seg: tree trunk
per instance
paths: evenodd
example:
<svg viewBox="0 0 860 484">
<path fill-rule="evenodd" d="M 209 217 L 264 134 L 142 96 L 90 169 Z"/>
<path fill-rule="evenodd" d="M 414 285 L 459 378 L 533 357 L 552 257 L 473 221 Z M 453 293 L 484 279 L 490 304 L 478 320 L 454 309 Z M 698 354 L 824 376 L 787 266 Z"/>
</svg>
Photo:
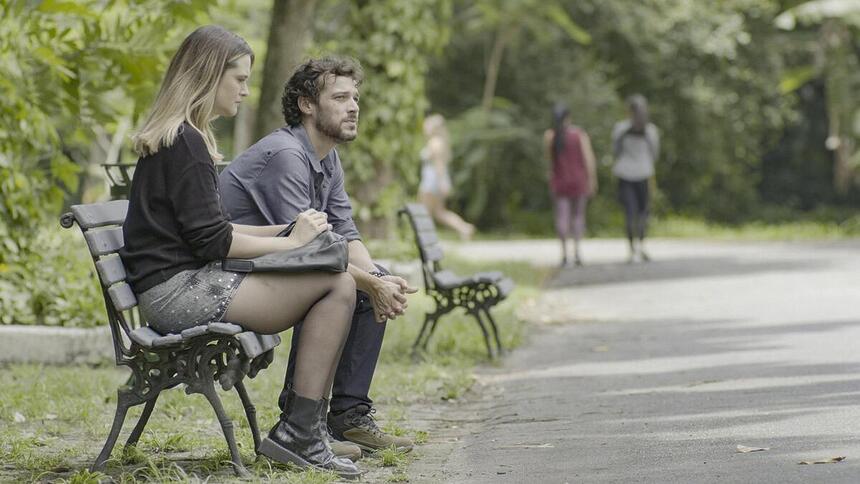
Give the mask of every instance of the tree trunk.
<svg viewBox="0 0 860 484">
<path fill-rule="evenodd" d="M 481 104 L 483 110 L 487 112 L 491 109 L 496 87 L 500 65 L 503 59 L 504 49 L 513 37 L 516 30 L 516 26 L 512 25 L 503 26 L 499 27 L 495 37 L 493 47 L 487 63 L 487 68 Z"/>
<path fill-rule="evenodd" d="M 254 120 L 256 112 L 252 106 L 248 105 L 242 105 L 234 118 L 233 131 L 233 149 L 229 159 L 234 159 L 252 144 L 256 141 L 253 130 L 255 124 Z"/>
<path fill-rule="evenodd" d="M 828 112 L 830 149 L 834 151 L 833 185 L 836 193 L 843 195 L 847 193 L 853 184 L 856 173 L 850 162 L 855 153 L 856 134 L 854 130 L 855 100 L 854 85 L 852 76 L 857 67 L 851 54 L 851 34 L 846 24 L 839 19 L 831 19 L 822 24 L 821 39 L 822 49 L 825 53 L 825 70 L 824 70 Z"/>
<path fill-rule="evenodd" d="M 311 43 L 313 32 L 313 17 L 318 0 L 274 0 L 271 23 L 263 72 L 263 78 L 255 129 L 257 140 L 284 124 L 280 101 L 284 84 L 289 78 L 296 66 L 302 61 L 307 47 Z"/>
</svg>

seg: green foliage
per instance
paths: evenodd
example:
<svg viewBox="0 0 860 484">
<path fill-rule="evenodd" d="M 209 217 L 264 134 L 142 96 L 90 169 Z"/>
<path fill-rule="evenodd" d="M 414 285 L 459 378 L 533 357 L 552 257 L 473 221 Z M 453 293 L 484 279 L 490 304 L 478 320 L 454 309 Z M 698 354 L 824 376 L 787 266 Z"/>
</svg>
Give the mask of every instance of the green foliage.
<svg viewBox="0 0 860 484">
<path fill-rule="evenodd" d="M 790 113 L 791 100 L 782 96 L 778 90 L 786 54 L 785 42 L 770 24 L 777 11 L 775 3 L 737 1 L 702 4 L 678 1 L 652 2 L 630 5 L 613 2 L 601 4 L 591 15 L 597 30 L 592 34 L 601 40 L 600 51 L 615 63 L 620 95 L 643 92 L 651 101 L 653 119 L 661 130 L 663 140 L 662 154 L 658 167 L 658 183 L 673 209 L 700 213 L 711 219 L 725 221 L 740 221 L 755 208 L 762 156 L 777 137 Z M 612 26 L 604 23 L 609 17 L 617 20 Z"/>
<path fill-rule="evenodd" d="M 99 484 L 105 480 L 106 480 L 107 476 L 100 472 L 92 472 L 88 469 L 81 469 L 70 477 L 68 480 L 62 480 L 59 482 L 66 482 L 69 484 Z"/>
<path fill-rule="evenodd" d="M 537 235 L 550 235 L 552 231 L 551 203 L 547 175 L 549 167 L 542 143 L 543 131 L 550 127 L 550 109 L 554 102 L 563 101 L 573 108 L 573 122 L 587 130 L 592 137 L 598 159 L 606 155 L 612 123 L 622 115 L 610 69 L 593 58 L 586 48 L 558 29 L 550 29 L 531 35 L 522 34 L 509 45 L 499 77 L 493 109 L 486 113 L 477 105 L 482 93 L 484 70 L 481 59 L 486 56 L 491 34 L 464 28 L 471 20 L 467 15 L 456 20 L 450 47 L 433 63 L 428 80 L 428 92 L 434 109 L 449 117 L 454 153 L 451 169 L 455 189 L 448 203 L 482 228 Z M 601 168 L 601 176 L 608 176 L 608 168 Z"/>
<path fill-rule="evenodd" d="M 463 113 L 450 123 L 455 160 L 452 164 L 452 180 L 456 188 L 457 200 L 463 204 L 465 217 L 486 226 L 498 226 L 511 221 L 517 214 L 545 208 L 548 203 L 548 196 L 538 197 L 532 190 L 546 183 L 545 165 L 540 156 L 540 140 L 518 122 L 519 107 L 510 105 L 487 112 L 479 108 L 473 108 Z"/>
<path fill-rule="evenodd" d="M 77 199 L 85 165 L 101 160 L 90 160 L 100 144 L 116 129 L 121 120 L 139 116 L 156 89 L 177 27 L 185 28 L 198 19 L 209 3 L 203 0 L 47 1 L 35 2 L 0 0 L 0 121 L 0 275 L 1 322 L 36 322 L 44 315 L 46 324 L 57 324 L 60 318 L 90 318 L 89 290 L 77 291 L 81 282 L 91 283 L 74 265 L 59 286 L 47 276 L 63 277 L 63 271 L 49 273 L 45 270 L 67 260 L 53 239 L 39 240 L 43 226 L 54 224 L 66 198 Z"/>
<path fill-rule="evenodd" d="M 320 45 L 317 50 L 351 56 L 359 60 L 365 70 L 365 80 L 361 88 L 360 136 L 340 150 L 346 165 L 347 183 L 358 220 L 367 222 L 374 218 L 390 219 L 416 185 L 419 166 L 418 152 L 422 143 L 420 127 L 427 104 L 425 98 L 425 79 L 428 69 L 428 59 L 447 43 L 451 1 L 420 0 L 405 2 L 398 0 L 383 0 L 372 2 L 349 2 L 349 15 L 331 31 L 319 36 L 332 39 Z"/>
<path fill-rule="evenodd" d="M 406 451 L 399 451 L 393 447 L 379 450 L 375 456 L 379 459 L 383 467 L 403 467 L 408 461 L 408 456 L 406 455 Z"/>
<path fill-rule="evenodd" d="M 574 121 L 590 134 L 599 161 L 600 191 L 589 212 L 590 221 L 601 229 L 620 220 L 611 173 L 611 126 L 626 115 L 623 99 L 636 91 L 650 98 L 652 118 L 662 132 L 662 151 L 657 168 L 656 213 L 689 213 L 725 223 L 738 223 L 757 217 L 765 193 L 770 201 L 792 200 L 795 208 L 807 210 L 821 203 L 850 199 L 833 197 L 831 156 L 824 148 L 821 126 L 826 132 L 827 118 L 817 117 L 817 106 L 837 104 L 831 99 L 854 106 L 851 88 L 858 81 L 851 68 L 857 62 L 841 42 L 842 51 L 830 53 L 826 94 L 808 87 L 822 81 L 808 68 L 818 56 L 817 34 L 806 29 L 787 32 L 773 25 L 785 2 L 740 0 L 720 2 L 694 2 L 678 0 L 560 2 L 569 18 L 586 31 L 590 42 L 580 43 L 558 29 L 538 10 L 523 10 L 519 25 L 545 24 L 545 29 L 524 28 L 507 47 L 500 71 L 493 113 L 482 116 L 475 114 L 487 75 L 486 64 L 496 38 L 490 26 L 503 24 L 501 15 L 477 0 L 463 3 L 455 16 L 451 47 L 431 65 L 427 88 L 432 106 L 453 119 L 456 160 L 452 163 L 456 189 L 451 203 L 484 228 L 524 233 L 551 232 L 551 207 L 546 185 L 546 164 L 540 143 L 553 102 L 564 101 L 570 106 Z M 844 132 L 852 130 L 854 122 L 847 117 L 839 122 Z M 840 116 L 854 111 L 841 109 Z"/>
<path fill-rule="evenodd" d="M 78 159 L 85 160 L 95 136 L 92 130 L 113 123 L 142 106 L 134 101 L 150 97 L 159 75 L 165 36 L 172 25 L 183 19 L 190 20 L 205 2 L 157 1 L 110 2 L 90 1 L 68 2 L 57 1 L 29 2 L 5 0 L 0 4 L 0 75 L 0 206 L 0 241 L 7 250 L 0 252 L 0 263 L 7 261 L 5 255 L 27 250 L 34 234 L 33 229 L 48 216 L 57 215 L 63 202 L 64 191 L 75 192 L 78 188 Z"/>
<path fill-rule="evenodd" d="M 58 226 L 38 229 L 27 251 L 19 253 L 7 264 L 0 264 L 0 324 L 41 324 L 53 326 L 92 327 L 105 324 L 104 307 L 92 263 L 83 240 L 79 233 L 71 230 L 65 231 Z"/>
</svg>

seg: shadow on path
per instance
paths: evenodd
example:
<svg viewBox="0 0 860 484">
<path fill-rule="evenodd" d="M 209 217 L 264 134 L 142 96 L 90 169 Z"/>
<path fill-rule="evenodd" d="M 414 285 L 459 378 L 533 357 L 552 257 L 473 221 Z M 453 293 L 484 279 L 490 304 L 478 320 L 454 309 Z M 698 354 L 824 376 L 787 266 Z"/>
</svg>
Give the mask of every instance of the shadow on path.
<svg viewBox="0 0 860 484">
<path fill-rule="evenodd" d="M 590 264 L 580 267 L 560 269 L 547 284 L 547 288 L 558 288 L 578 286 L 599 285 L 646 281 L 745 275 L 768 272 L 803 271 L 827 267 L 829 262 L 818 260 L 793 260 L 753 261 L 730 257 L 704 257 L 655 260 L 647 263 L 616 263 Z"/>
</svg>

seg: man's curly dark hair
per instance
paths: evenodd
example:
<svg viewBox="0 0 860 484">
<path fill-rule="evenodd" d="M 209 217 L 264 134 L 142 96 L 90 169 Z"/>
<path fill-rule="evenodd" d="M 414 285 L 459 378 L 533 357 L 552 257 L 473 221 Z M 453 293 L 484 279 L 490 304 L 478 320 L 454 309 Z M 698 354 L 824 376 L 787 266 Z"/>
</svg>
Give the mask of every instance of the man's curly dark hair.
<svg viewBox="0 0 860 484">
<path fill-rule="evenodd" d="M 314 103 L 318 103 L 320 94 L 331 74 L 336 77 L 350 77 L 359 85 L 363 79 L 363 71 L 359 62 L 355 59 L 344 57 L 325 57 L 318 59 L 311 59 L 297 67 L 290 79 L 285 83 L 282 99 L 282 110 L 286 123 L 290 126 L 296 126 L 300 124 L 302 119 L 302 113 L 297 102 L 300 97 L 306 97 Z"/>
</svg>

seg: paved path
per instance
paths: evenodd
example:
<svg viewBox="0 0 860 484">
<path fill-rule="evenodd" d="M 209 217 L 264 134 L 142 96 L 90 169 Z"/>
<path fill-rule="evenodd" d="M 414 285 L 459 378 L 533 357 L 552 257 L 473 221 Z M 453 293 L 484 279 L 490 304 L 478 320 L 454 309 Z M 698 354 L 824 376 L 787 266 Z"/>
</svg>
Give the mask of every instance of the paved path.
<svg viewBox="0 0 860 484">
<path fill-rule="evenodd" d="M 418 482 L 484 483 L 641 482 L 666 483 L 713 482 L 860 483 L 860 241 L 824 243 L 731 243 L 655 240 L 650 247 L 654 261 L 648 264 L 624 265 L 625 247 L 623 241 L 590 241 L 583 252 L 588 266 L 558 271 L 539 306 L 549 305 L 530 342 L 509 356 L 501 367 L 481 369 L 482 399 L 450 408 L 428 448 L 428 458 L 416 461 Z M 458 247 L 459 254 L 475 258 L 522 258 L 553 265 L 559 251 L 552 241 L 474 243 Z M 843 463 L 800 466 L 799 461 L 823 459 L 845 455 Z M 761 452 L 737 453 L 737 445 L 770 448 Z"/>
</svg>

